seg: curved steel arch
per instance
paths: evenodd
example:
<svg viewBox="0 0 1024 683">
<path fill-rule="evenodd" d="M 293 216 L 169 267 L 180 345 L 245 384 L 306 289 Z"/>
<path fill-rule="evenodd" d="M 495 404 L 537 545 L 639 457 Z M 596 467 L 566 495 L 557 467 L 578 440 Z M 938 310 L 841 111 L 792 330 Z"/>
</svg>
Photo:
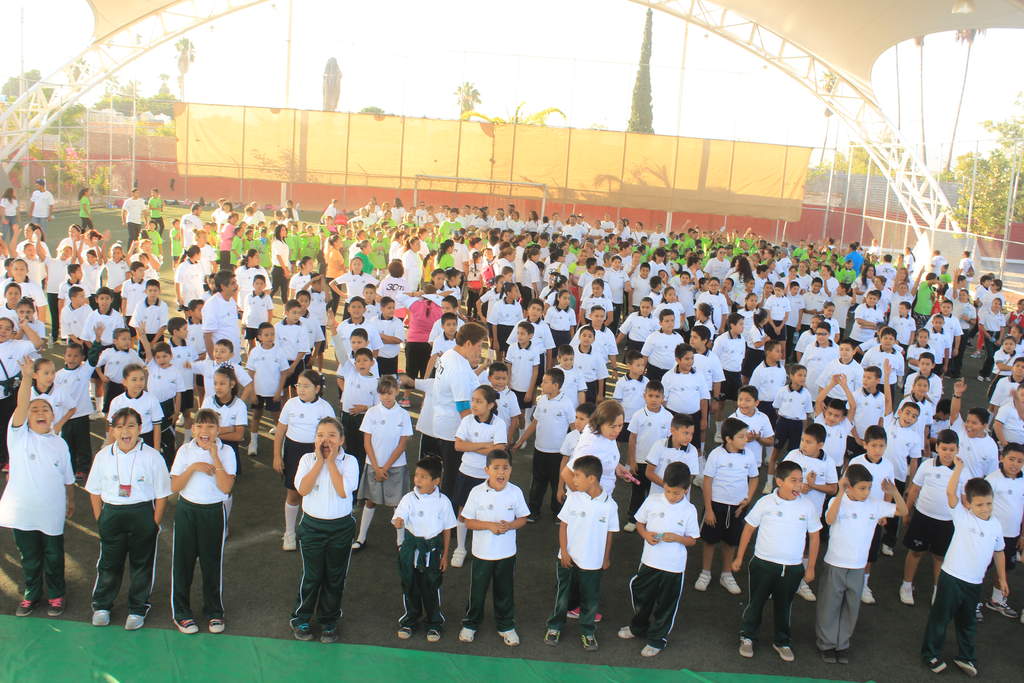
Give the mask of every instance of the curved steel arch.
<svg viewBox="0 0 1024 683">
<path fill-rule="evenodd" d="M 707 0 L 629 0 L 690 23 L 722 38 L 756 56 L 791 77 L 821 101 L 847 124 L 853 138 L 862 146 L 885 177 L 907 216 L 907 222 L 919 232 L 921 228 L 941 229 L 960 231 L 945 194 L 914 148 L 905 142 L 900 131 L 883 112 L 873 93 L 817 55 L 735 12 Z"/>
<path fill-rule="evenodd" d="M 268 0 L 181 0 L 171 2 L 95 40 L 80 53 L 48 78 L 35 84 L 0 113 L 0 160 L 6 172 L 27 150 L 30 145 L 68 108 L 88 92 L 121 69 L 151 50 L 200 26 L 235 12 L 261 4 Z"/>
<path fill-rule="evenodd" d="M 912 227 L 959 230 L 944 192 L 912 147 L 905 143 L 900 132 L 885 115 L 873 94 L 820 57 L 751 20 L 706 0 L 630 0 L 690 23 L 719 36 L 761 58 L 801 84 L 841 118 L 884 175 L 907 216 Z M 183 0 L 171 2 L 92 42 L 85 50 L 44 81 L 39 81 L 0 114 L 0 160 L 6 171 L 53 122 L 81 96 L 131 62 L 155 48 L 199 26 L 235 12 L 261 4 L 268 0 Z"/>
</svg>

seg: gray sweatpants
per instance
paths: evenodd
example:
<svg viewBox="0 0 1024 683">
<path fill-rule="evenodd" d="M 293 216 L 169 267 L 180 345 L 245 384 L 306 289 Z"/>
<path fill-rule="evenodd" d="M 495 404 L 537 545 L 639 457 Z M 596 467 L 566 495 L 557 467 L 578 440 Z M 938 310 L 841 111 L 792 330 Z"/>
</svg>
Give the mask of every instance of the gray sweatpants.
<svg viewBox="0 0 1024 683">
<path fill-rule="evenodd" d="M 818 583 L 816 608 L 817 612 L 816 633 L 817 646 L 819 650 L 847 650 L 850 646 L 850 640 L 857 621 L 864 584 L 864 568 L 854 569 L 843 569 L 822 562 L 822 570 Z"/>
</svg>

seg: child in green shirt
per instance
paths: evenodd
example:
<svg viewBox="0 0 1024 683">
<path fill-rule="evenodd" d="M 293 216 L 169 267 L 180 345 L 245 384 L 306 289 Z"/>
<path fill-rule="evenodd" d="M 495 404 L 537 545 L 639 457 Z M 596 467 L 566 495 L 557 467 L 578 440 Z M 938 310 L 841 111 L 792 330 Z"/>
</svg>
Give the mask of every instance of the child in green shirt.
<svg viewBox="0 0 1024 683">
<path fill-rule="evenodd" d="M 170 232 L 171 252 L 172 260 L 176 263 L 180 260 L 183 250 L 183 234 L 179 219 L 175 218 L 172 222 Z"/>
</svg>

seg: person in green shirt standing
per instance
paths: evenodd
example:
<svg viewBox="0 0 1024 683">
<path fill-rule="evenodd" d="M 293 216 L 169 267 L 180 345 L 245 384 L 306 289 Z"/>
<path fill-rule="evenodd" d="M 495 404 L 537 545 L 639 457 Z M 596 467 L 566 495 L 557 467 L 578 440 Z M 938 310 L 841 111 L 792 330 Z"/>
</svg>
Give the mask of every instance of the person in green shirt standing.
<svg viewBox="0 0 1024 683">
<path fill-rule="evenodd" d="M 175 264 L 180 261 L 183 250 L 183 234 L 179 219 L 172 219 L 172 225 L 170 231 L 170 239 L 172 260 Z"/>
<path fill-rule="evenodd" d="M 921 273 L 918 274 L 917 281 L 918 285 L 916 289 L 913 313 L 919 329 L 925 327 L 933 311 L 935 294 L 935 290 L 938 282 L 937 276 L 930 271 L 925 277 L 925 282 L 920 282 Z"/>
<path fill-rule="evenodd" d="M 78 195 L 79 203 L 79 222 L 83 231 L 94 228 L 91 218 L 91 209 L 90 188 L 81 188 Z"/>
<path fill-rule="evenodd" d="M 299 234 L 297 225 L 292 224 L 286 237 L 285 242 L 289 249 L 289 261 L 294 264 L 301 258 L 301 250 L 302 242 Z"/>
<path fill-rule="evenodd" d="M 157 229 L 162 237 L 165 228 L 162 213 L 164 202 L 157 187 L 151 190 L 151 195 L 148 200 L 149 216 L 151 222 L 155 224 Z"/>
</svg>

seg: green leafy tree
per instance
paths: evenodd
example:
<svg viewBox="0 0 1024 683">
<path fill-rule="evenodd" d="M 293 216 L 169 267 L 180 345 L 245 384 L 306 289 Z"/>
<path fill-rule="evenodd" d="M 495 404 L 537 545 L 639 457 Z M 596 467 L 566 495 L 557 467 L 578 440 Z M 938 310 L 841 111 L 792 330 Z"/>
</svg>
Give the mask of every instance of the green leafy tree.
<svg viewBox="0 0 1024 683">
<path fill-rule="evenodd" d="M 628 132 L 654 133 L 653 124 L 653 114 L 650 63 L 651 53 L 653 12 L 650 8 L 647 10 L 640 57 L 632 98 L 631 113 L 627 128 Z"/>
<path fill-rule="evenodd" d="M 460 110 L 460 115 L 464 114 L 468 111 L 474 110 L 476 106 L 481 103 L 481 95 L 473 83 L 467 81 L 460 85 L 453 93 L 456 97 Z"/>
<path fill-rule="evenodd" d="M 371 114 L 379 116 L 383 116 L 388 114 L 382 108 L 375 106 L 368 106 L 361 109 L 358 113 L 363 114 Z"/>
<path fill-rule="evenodd" d="M 14 76 L 9 78 L 0 90 L 7 101 L 12 101 L 19 96 L 21 87 L 18 76 Z M 27 71 L 22 75 L 24 80 L 24 90 L 26 91 L 41 80 L 41 72 L 37 69 Z"/>
</svg>

